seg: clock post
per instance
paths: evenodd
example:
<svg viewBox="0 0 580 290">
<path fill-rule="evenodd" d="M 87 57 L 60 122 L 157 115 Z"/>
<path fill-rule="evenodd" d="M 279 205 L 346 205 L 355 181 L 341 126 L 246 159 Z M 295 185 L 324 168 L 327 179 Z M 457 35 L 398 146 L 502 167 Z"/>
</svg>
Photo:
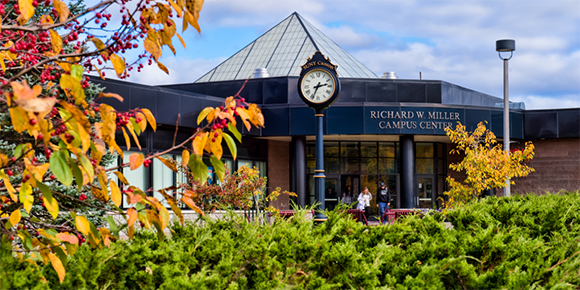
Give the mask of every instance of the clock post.
<svg viewBox="0 0 580 290">
<path fill-rule="evenodd" d="M 316 127 L 316 133 L 315 154 L 316 162 L 314 180 L 315 178 L 315 196 L 319 206 L 314 218 L 315 222 L 322 222 L 327 219 L 322 212 L 325 210 L 325 180 L 324 161 L 323 138 L 323 129 L 324 110 L 334 103 L 338 97 L 340 90 L 340 82 L 337 75 L 336 65 L 332 64 L 328 58 L 323 56 L 320 51 L 316 51 L 314 55 L 303 65 L 298 82 L 298 91 L 301 98 L 308 106 L 314 109 L 315 113 Z"/>
</svg>

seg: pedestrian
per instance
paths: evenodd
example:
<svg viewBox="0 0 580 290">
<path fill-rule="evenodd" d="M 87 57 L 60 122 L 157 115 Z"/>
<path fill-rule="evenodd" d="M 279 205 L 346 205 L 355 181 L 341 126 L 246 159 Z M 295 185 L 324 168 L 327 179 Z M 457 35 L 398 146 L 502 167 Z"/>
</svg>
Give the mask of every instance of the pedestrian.
<svg viewBox="0 0 580 290">
<path fill-rule="evenodd" d="M 379 214 L 381 218 L 381 223 L 383 224 L 388 221 L 388 217 L 386 216 L 386 212 L 389 210 L 390 206 L 391 197 L 389 188 L 385 186 L 385 182 L 381 182 L 380 187 L 377 198 L 378 202 L 377 206 L 379 209 Z"/>
<path fill-rule="evenodd" d="M 370 216 L 370 201 L 372 198 L 372 194 L 369 192 L 368 187 L 363 187 L 363 192 L 360 193 L 358 197 L 358 202 L 357 209 L 365 211 L 364 212 L 364 214 L 367 221 Z"/>
<path fill-rule="evenodd" d="M 342 194 L 341 198 L 341 202 L 350 205 L 352 202 L 352 195 L 353 197 L 351 185 L 347 185 L 346 191 Z"/>
</svg>

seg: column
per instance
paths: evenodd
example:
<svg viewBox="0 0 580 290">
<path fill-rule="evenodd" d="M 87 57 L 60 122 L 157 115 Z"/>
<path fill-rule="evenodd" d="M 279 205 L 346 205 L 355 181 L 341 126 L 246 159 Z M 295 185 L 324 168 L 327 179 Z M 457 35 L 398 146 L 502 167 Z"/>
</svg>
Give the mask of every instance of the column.
<svg viewBox="0 0 580 290">
<path fill-rule="evenodd" d="M 414 199 L 416 195 L 415 180 L 415 152 L 414 135 L 402 135 L 400 138 L 400 160 L 401 164 L 400 185 L 401 189 L 400 196 L 400 204 L 401 208 L 414 208 L 416 203 Z"/>
<path fill-rule="evenodd" d="M 292 187 L 297 195 L 297 204 L 302 207 L 307 205 L 306 174 L 306 136 L 292 136 L 292 145 L 293 161 L 292 165 L 293 169 Z"/>
</svg>

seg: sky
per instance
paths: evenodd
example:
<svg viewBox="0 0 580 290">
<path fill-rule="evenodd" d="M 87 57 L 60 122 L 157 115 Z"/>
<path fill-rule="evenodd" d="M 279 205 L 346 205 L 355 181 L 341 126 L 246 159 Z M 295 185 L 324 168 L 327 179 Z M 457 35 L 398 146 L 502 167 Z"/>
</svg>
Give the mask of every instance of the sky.
<svg viewBox="0 0 580 290">
<path fill-rule="evenodd" d="M 191 83 L 247 45 L 294 12 L 298 13 L 380 77 L 384 72 L 393 71 L 401 79 L 419 79 L 419 73 L 426 80 L 441 80 L 498 97 L 503 97 L 503 65 L 495 49 L 495 41 L 501 39 L 515 39 L 517 48 L 509 62 L 509 101 L 525 102 L 527 109 L 580 108 L 580 0 L 366 0 L 362 1 L 330 0 L 206 0 L 200 15 L 201 35 L 191 28 L 182 34 L 187 47 L 183 49 L 178 40 L 173 40 L 178 52 L 175 57 L 169 49 L 164 49 L 161 61 L 171 72 L 167 75 L 155 66 L 146 68 L 142 73 L 132 73 L 129 81 L 151 85 L 182 83 Z"/>
</svg>

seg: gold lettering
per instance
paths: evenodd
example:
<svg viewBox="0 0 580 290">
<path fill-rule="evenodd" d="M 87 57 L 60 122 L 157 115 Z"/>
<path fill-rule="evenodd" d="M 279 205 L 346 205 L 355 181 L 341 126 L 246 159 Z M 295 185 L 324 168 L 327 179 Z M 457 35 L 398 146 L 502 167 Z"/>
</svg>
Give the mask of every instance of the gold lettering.
<svg viewBox="0 0 580 290">
<path fill-rule="evenodd" d="M 435 117 L 436 112 L 428 112 L 428 118 L 430 119 L 434 119 Z"/>
<path fill-rule="evenodd" d="M 406 118 L 404 119 L 408 118 L 406 116 L 406 112 L 402 111 L 401 114 L 401 118 Z"/>
<path fill-rule="evenodd" d="M 393 111 L 388 111 L 388 118 L 393 118 L 394 114 Z"/>
<path fill-rule="evenodd" d="M 423 118 L 424 114 L 424 112 L 422 111 L 416 111 L 417 117 L 419 118 Z"/>
<path fill-rule="evenodd" d="M 455 120 L 459 120 L 459 113 L 454 113 L 455 115 Z"/>
<path fill-rule="evenodd" d="M 370 118 L 372 119 L 376 119 L 377 118 L 376 115 L 376 111 L 370 111 Z"/>
<path fill-rule="evenodd" d="M 411 119 L 414 117 L 414 113 L 412 111 L 408 111 L 407 114 L 408 118 Z"/>
<path fill-rule="evenodd" d="M 420 122 L 419 125 L 420 129 L 426 129 L 425 126 L 425 122 Z"/>
<path fill-rule="evenodd" d="M 394 118 L 400 119 L 401 118 L 399 112 L 395 112 L 395 114 Z"/>
<path fill-rule="evenodd" d="M 380 113 L 380 117 L 383 119 L 387 118 L 386 117 L 385 118 L 384 113 L 386 113 L 386 111 L 381 111 Z"/>
</svg>

